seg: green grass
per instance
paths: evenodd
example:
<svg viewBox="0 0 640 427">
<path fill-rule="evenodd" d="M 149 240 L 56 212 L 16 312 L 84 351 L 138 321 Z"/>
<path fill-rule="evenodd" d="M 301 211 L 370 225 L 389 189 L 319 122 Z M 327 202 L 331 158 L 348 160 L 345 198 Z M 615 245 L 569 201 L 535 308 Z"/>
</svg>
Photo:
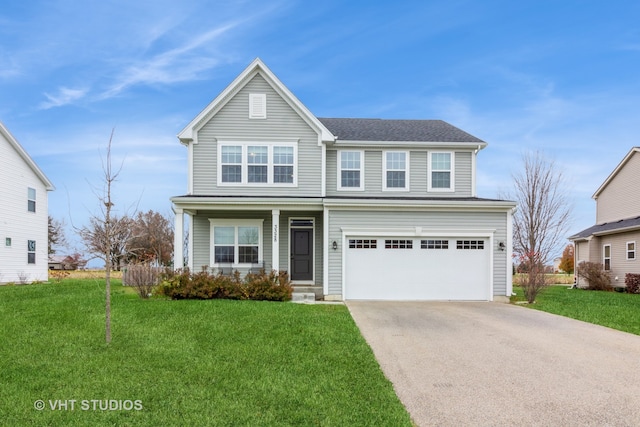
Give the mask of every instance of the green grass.
<svg viewBox="0 0 640 427">
<path fill-rule="evenodd" d="M 525 305 L 531 308 L 572 318 L 640 335 L 640 295 L 613 292 L 593 291 L 578 289 L 569 289 L 567 285 L 561 286 L 550 286 L 544 289 L 538 296 L 535 304 Z M 518 301 L 524 300 L 521 288 L 513 286 L 517 296 L 512 299 Z"/>
<path fill-rule="evenodd" d="M 265 425 L 333 426 L 358 425 L 394 426 L 411 425 L 409 415 L 399 401 L 345 307 L 341 305 L 301 305 L 286 303 L 216 300 L 208 301 L 173 301 L 161 299 L 142 300 L 117 282 L 112 287 L 112 344 L 104 343 L 104 283 L 96 280 L 68 279 L 59 284 L 0 287 L 0 418 L 2 425 Z M 92 400 L 114 400 L 130 406 L 129 401 L 139 401 L 142 410 L 101 410 L 98 402 L 94 411 Z M 67 401 L 67 410 L 52 410 L 50 406 L 57 400 Z M 45 402 L 45 410 L 36 410 L 33 405 L 38 399 Z M 77 400 L 72 411 L 70 400 Z"/>
</svg>

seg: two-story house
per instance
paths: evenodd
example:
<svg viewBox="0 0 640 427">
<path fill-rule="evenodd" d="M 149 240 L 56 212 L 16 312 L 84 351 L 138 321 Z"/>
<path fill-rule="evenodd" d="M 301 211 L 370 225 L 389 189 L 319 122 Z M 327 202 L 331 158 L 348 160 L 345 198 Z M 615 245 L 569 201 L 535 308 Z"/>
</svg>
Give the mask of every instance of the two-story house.
<svg viewBox="0 0 640 427">
<path fill-rule="evenodd" d="M 574 254 L 576 269 L 583 260 L 602 264 L 605 270 L 610 271 L 614 286 L 623 286 L 626 273 L 640 274 L 640 260 L 638 262 L 637 245 L 640 240 L 640 147 L 633 147 L 592 196 L 596 203 L 596 224 L 568 238 L 573 242 L 575 247 Z M 578 278 L 577 282 L 579 286 L 586 285 L 582 279 Z"/>
<path fill-rule="evenodd" d="M 476 197 L 476 157 L 487 143 L 441 120 L 389 120 L 315 117 L 258 58 L 254 61 L 178 134 L 178 138 L 188 151 L 188 194 L 172 198 L 176 227 L 175 266 L 183 266 L 182 236 L 187 215 L 190 229 L 188 267 L 197 272 L 203 267 L 222 270 L 235 269 L 244 272 L 257 265 L 270 269 L 288 271 L 294 285 L 312 287 L 323 299 L 440 300 L 501 300 L 511 295 L 512 202 Z"/>
<path fill-rule="evenodd" d="M 4 125 L 0 121 L 0 283 L 44 281 L 48 280 L 48 192 L 53 190 L 54 186 Z"/>
</svg>

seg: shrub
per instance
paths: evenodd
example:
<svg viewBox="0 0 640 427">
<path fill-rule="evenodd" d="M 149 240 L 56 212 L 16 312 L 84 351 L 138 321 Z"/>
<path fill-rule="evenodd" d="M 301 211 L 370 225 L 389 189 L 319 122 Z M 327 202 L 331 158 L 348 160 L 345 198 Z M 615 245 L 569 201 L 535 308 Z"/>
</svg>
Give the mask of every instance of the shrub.
<svg viewBox="0 0 640 427">
<path fill-rule="evenodd" d="M 612 291 L 613 289 L 609 271 L 605 271 L 602 264 L 591 262 L 582 261 L 578 266 L 577 275 L 585 279 L 588 283 L 587 290 L 595 290 Z"/>
<path fill-rule="evenodd" d="M 225 275 L 221 273 L 214 275 L 210 273 L 205 268 L 197 273 L 192 273 L 187 269 L 174 271 L 168 270 L 161 274 L 161 281 L 157 289 L 157 294 L 174 299 L 221 299 L 254 300 L 285 301 L 290 300 L 293 289 L 290 284 L 288 274 L 283 271 L 279 272 L 273 271 L 267 273 L 263 270 L 259 273 L 248 273 L 243 280 L 237 270 L 231 275 Z"/>
<path fill-rule="evenodd" d="M 54 279 L 56 283 L 60 283 L 63 279 L 67 278 L 70 274 L 70 272 L 65 270 L 50 270 L 49 272 L 49 276 L 50 276 Z"/>
<path fill-rule="evenodd" d="M 640 294 L 640 274 L 636 274 L 628 273 L 625 276 L 626 293 L 627 292 L 629 293 Z"/>
<path fill-rule="evenodd" d="M 157 267 L 153 267 L 148 264 L 135 264 L 127 266 L 126 270 L 123 276 L 123 284 L 133 287 L 141 298 L 148 298 L 152 293 L 159 282 L 159 270 Z"/>
</svg>

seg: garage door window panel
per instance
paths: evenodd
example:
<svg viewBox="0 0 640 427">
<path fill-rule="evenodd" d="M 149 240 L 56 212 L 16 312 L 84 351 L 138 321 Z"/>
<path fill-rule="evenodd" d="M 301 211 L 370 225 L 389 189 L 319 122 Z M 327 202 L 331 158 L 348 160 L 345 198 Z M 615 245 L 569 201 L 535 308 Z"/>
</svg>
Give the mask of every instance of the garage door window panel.
<svg viewBox="0 0 640 427">
<path fill-rule="evenodd" d="M 349 248 L 352 249 L 376 249 L 377 247 L 377 240 L 373 239 L 350 239 L 349 242 Z"/>
<path fill-rule="evenodd" d="M 458 249 L 465 250 L 483 250 L 484 248 L 484 240 L 457 240 L 456 244 L 456 248 Z"/>
<path fill-rule="evenodd" d="M 449 247 L 449 241 L 447 240 L 421 240 L 421 249 L 448 249 Z"/>
<path fill-rule="evenodd" d="M 385 240 L 385 248 L 388 249 L 412 249 L 413 247 L 413 240 L 392 239 L 389 239 Z"/>
</svg>

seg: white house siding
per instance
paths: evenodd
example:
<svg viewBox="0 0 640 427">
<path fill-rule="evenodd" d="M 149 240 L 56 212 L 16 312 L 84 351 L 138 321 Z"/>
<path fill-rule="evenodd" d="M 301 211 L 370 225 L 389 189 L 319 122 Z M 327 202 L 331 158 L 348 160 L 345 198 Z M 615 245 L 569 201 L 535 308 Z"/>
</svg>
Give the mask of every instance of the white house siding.
<svg viewBox="0 0 640 427">
<path fill-rule="evenodd" d="M 209 267 L 211 254 L 210 227 L 210 219 L 214 218 L 223 219 L 263 219 L 263 241 L 262 254 L 266 269 L 271 269 L 272 251 L 272 219 L 271 210 L 256 211 L 216 210 L 214 211 L 201 211 L 194 218 L 192 231 L 193 247 L 193 259 L 191 267 L 194 271 L 199 271 L 204 267 Z M 280 270 L 289 270 L 290 249 L 289 248 L 290 242 L 289 238 L 290 222 L 292 218 L 303 219 L 314 219 L 314 256 L 315 284 L 321 285 L 323 277 L 323 247 L 322 240 L 323 236 L 322 211 L 287 211 L 281 210 L 279 224 L 279 250 Z"/>
<path fill-rule="evenodd" d="M 40 178 L 18 153 L 0 132 L 0 282 L 15 282 L 21 280 L 21 276 L 30 281 L 46 281 L 48 277 L 48 196 L 46 187 Z M 27 240 L 36 240 L 36 264 L 28 264 Z M 36 213 L 28 212 L 28 187 L 36 189 Z M 11 247 L 6 246 L 6 238 L 11 238 Z"/>
<path fill-rule="evenodd" d="M 222 107 L 198 132 L 197 143 L 193 146 L 194 154 L 194 195 L 235 195 L 239 194 L 260 196 L 265 194 L 265 187 L 237 186 L 217 186 L 217 141 L 254 141 L 259 142 L 298 141 L 297 162 L 297 188 L 269 186 L 268 191 L 271 196 L 297 196 L 317 197 L 321 195 L 321 178 L 322 166 L 320 161 L 322 149 L 318 144 L 318 133 L 301 118 L 260 75 L 256 76 Z M 267 119 L 249 119 L 249 93 L 265 93 L 267 102 Z"/>
<path fill-rule="evenodd" d="M 327 197 L 351 195 L 355 196 L 380 197 L 408 196 L 419 197 L 472 197 L 472 169 L 471 164 L 473 153 L 469 151 L 455 151 L 455 162 L 454 167 L 455 187 L 453 192 L 428 192 L 428 150 L 405 150 L 400 146 L 396 148 L 364 148 L 365 155 L 364 170 L 364 191 L 337 191 L 337 149 L 331 148 L 327 150 Z M 409 191 L 383 191 L 383 152 L 391 149 L 401 151 L 409 151 L 410 160 L 409 167 Z M 338 150 L 364 150 L 360 147 L 342 147 Z"/>
<path fill-rule="evenodd" d="M 462 232 L 462 230 L 495 230 L 493 237 L 493 247 L 488 249 L 493 250 L 493 295 L 507 295 L 507 278 L 509 262 L 506 251 L 501 251 L 498 247 L 498 242 L 507 242 L 507 212 L 468 212 L 438 211 L 426 207 L 420 210 L 406 211 L 391 208 L 385 209 L 356 210 L 333 208 L 329 211 L 329 242 L 335 241 L 340 242 L 338 249 L 329 251 L 328 295 L 342 295 L 342 253 L 343 249 L 342 234 L 342 228 L 394 228 L 403 229 L 421 227 L 424 233 L 428 230 Z M 372 268 L 388 268 L 388 266 L 372 266 Z M 393 268 L 402 268 L 397 265 Z"/>
<path fill-rule="evenodd" d="M 596 200 L 596 223 L 599 224 L 640 216 L 640 153 L 636 152 L 630 157 L 625 165 L 620 169 L 616 175 L 601 192 Z"/>
</svg>

